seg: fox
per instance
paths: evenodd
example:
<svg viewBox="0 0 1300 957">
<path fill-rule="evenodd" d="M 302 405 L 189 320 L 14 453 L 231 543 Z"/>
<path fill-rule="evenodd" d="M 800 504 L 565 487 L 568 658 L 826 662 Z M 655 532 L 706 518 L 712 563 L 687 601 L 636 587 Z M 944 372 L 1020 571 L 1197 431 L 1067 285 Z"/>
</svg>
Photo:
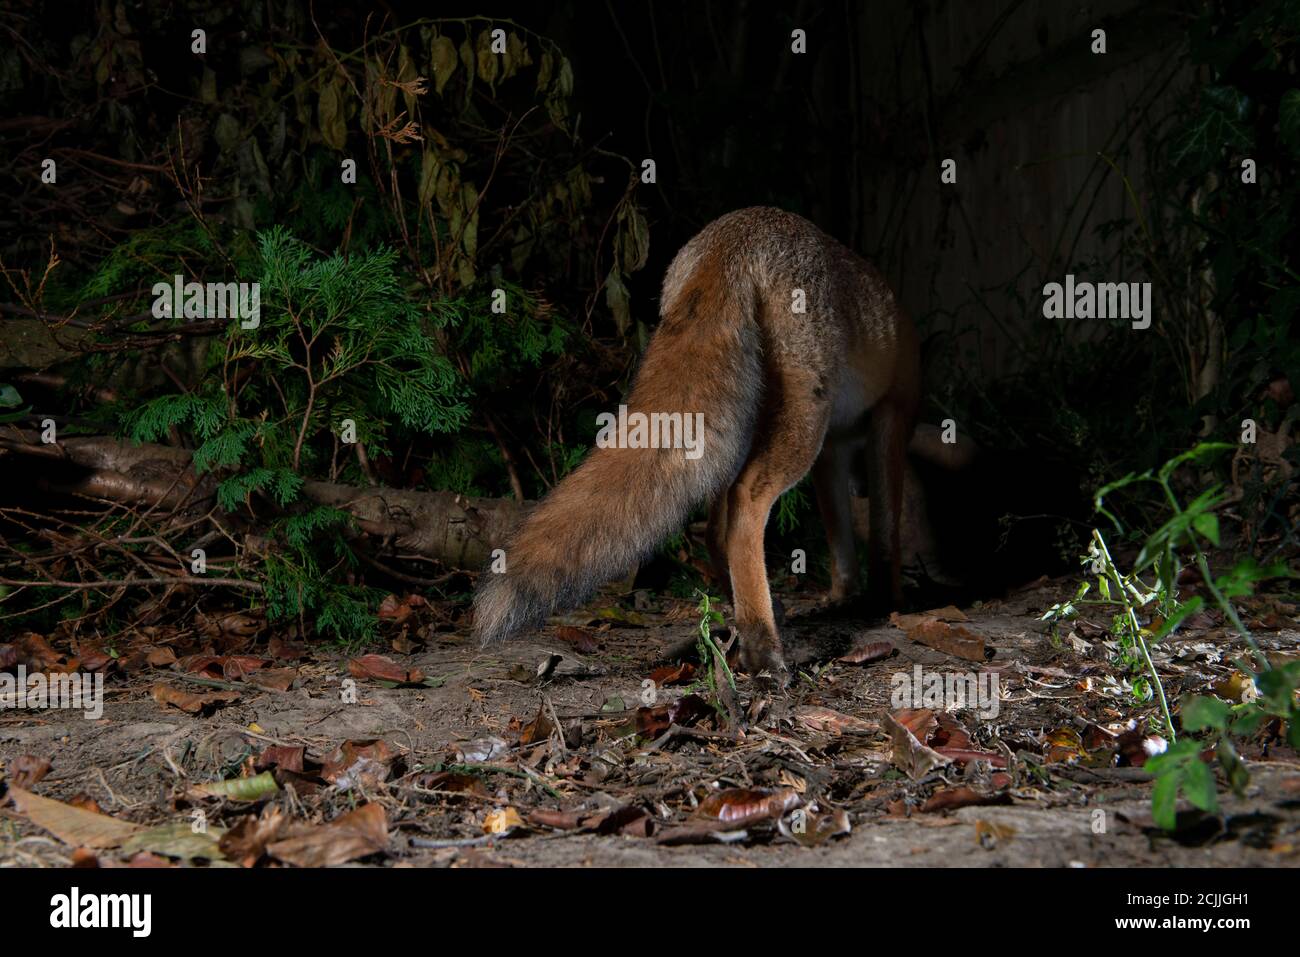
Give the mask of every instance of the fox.
<svg viewBox="0 0 1300 957">
<path fill-rule="evenodd" d="M 878 269 L 803 217 L 774 207 L 749 207 L 730 212 L 709 223 L 679 250 L 665 273 L 660 300 L 660 322 L 648 342 L 626 399 L 627 413 L 702 415 L 695 453 L 664 443 L 651 447 L 601 443 L 532 509 L 504 545 L 504 570 L 481 574 L 473 602 L 472 631 L 485 646 L 539 627 L 549 615 L 578 606 L 601 584 L 622 577 L 685 523 L 694 507 L 709 503 L 705 539 L 711 565 L 732 602 L 733 629 L 743 670 L 785 686 L 790 680 L 767 574 L 764 536 L 776 499 L 810 473 L 830 552 L 830 603 L 858 600 L 872 616 L 903 606 L 900 536 L 905 460 L 920 404 L 920 348 L 914 325 Z M 851 495 L 855 471 L 864 462 L 870 530 L 866 592 L 860 595 Z"/>
</svg>

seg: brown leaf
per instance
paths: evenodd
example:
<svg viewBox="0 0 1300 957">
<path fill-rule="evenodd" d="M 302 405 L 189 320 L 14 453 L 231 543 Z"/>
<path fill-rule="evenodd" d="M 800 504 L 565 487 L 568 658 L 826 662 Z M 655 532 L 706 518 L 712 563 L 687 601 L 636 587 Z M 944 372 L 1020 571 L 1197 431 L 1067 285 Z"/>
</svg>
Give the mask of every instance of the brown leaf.
<svg viewBox="0 0 1300 957">
<path fill-rule="evenodd" d="M 390 594 L 382 600 L 377 613 L 378 619 L 401 622 L 410 617 L 416 607 L 426 606 L 427 602 L 422 596 L 411 594 L 399 599 L 395 594 Z"/>
<path fill-rule="evenodd" d="M 591 817 L 592 811 L 580 809 L 567 811 L 541 808 L 532 810 L 527 816 L 528 823 L 539 826 L 549 827 L 561 830 L 571 830 L 579 828 L 584 820 Z"/>
<path fill-rule="evenodd" d="M 982 637 L 959 625 L 953 626 L 934 618 L 930 618 L 918 623 L 906 632 L 909 639 L 948 654 L 968 660 L 982 662 L 991 657 Z"/>
<path fill-rule="evenodd" d="M 697 816 L 722 822 L 730 827 L 738 828 L 762 821 L 780 817 L 790 810 L 800 805 L 802 800 L 794 789 L 787 788 L 776 790 L 731 788 L 709 794 L 700 804 L 696 812 Z"/>
<path fill-rule="evenodd" d="M 812 731 L 839 734 L 847 732 L 870 732 L 876 730 L 876 725 L 865 720 L 825 707 L 806 704 L 795 709 L 793 713 L 794 718 L 804 727 Z"/>
<path fill-rule="evenodd" d="M 108 848 L 117 847 L 142 828 L 133 824 L 34 794 L 16 785 L 10 785 L 8 792 L 17 810 L 38 826 L 50 832 L 66 844 L 75 847 Z"/>
<path fill-rule="evenodd" d="M 483 820 L 482 828 L 485 834 L 504 834 L 518 827 L 525 827 L 524 822 L 515 808 L 507 807 L 503 809 L 496 809 L 488 813 Z"/>
<path fill-rule="evenodd" d="M 114 662 L 114 658 L 103 645 L 97 642 L 79 642 L 76 648 L 81 668 L 86 671 L 93 672 L 102 671 Z"/>
<path fill-rule="evenodd" d="M 883 718 L 884 727 L 889 731 L 892 744 L 891 760 L 893 764 L 914 780 L 920 780 L 934 768 L 949 765 L 952 761 L 923 744 L 911 730 L 887 713 Z"/>
<path fill-rule="evenodd" d="M 309 649 L 305 643 L 294 642 L 283 638 L 277 635 L 273 635 L 268 644 L 268 651 L 272 658 L 279 660 L 298 660 L 308 657 Z"/>
<path fill-rule="evenodd" d="M 305 746 L 288 746 L 274 745 L 264 749 L 257 759 L 255 767 L 259 770 L 277 767 L 287 771 L 298 773 L 303 773 Z"/>
<path fill-rule="evenodd" d="M 398 684 L 421 684 L 426 676 L 418 669 L 408 669 L 384 656 L 376 654 L 369 654 L 348 661 L 348 670 L 351 675 L 358 678 L 394 682 Z"/>
<path fill-rule="evenodd" d="M 945 607 L 913 614 L 902 614 L 895 612 L 890 614 L 890 622 L 905 632 L 926 621 L 933 620 L 955 622 L 961 622 L 970 621 L 962 611 L 950 605 Z"/>
<path fill-rule="evenodd" d="M 191 714 L 209 712 L 239 699 L 241 693 L 231 690 L 218 690 L 208 693 L 194 693 L 163 683 L 156 683 L 152 689 L 152 695 L 155 701 L 164 707 L 171 706 Z"/>
<path fill-rule="evenodd" d="M 811 811 L 804 811 L 802 821 L 792 820 L 788 825 L 785 819 L 778 820 L 778 829 L 783 836 L 805 847 L 815 847 L 820 846 L 839 836 L 848 835 L 851 831 L 850 819 L 846 811 L 838 808 L 824 813 L 816 814 Z M 791 817 L 796 819 L 800 811 Z"/>
<path fill-rule="evenodd" d="M 884 659 L 889 657 L 898 651 L 891 641 L 873 641 L 853 648 L 845 655 L 838 659 L 841 663 L 850 664 L 865 664 Z"/>
<path fill-rule="evenodd" d="M 540 707 L 535 719 L 522 729 L 520 739 L 520 744 L 525 746 L 549 739 L 556 727 L 550 718 L 545 707 Z"/>
<path fill-rule="evenodd" d="M 932 709 L 903 709 L 893 712 L 893 718 L 922 742 L 928 742 L 932 733 L 939 727 L 939 719 Z"/>
<path fill-rule="evenodd" d="M 248 676 L 247 682 L 255 686 L 280 691 L 288 691 L 297 679 L 298 673 L 296 668 L 287 667 L 276 669 L 267 669 L 256 671 Z"/>
<path fill-rule="evenodd" d="M 1044 763 L 1073 763 L 1087 757 L 1080 734 L 1075 729 L 1067 727 L 1060 727 L 1045 733 L 1045 746 Z"/>
<path fill-rule="evenodd" d="M 159 646 L 150 649 L 147 654 L 146 661 L 151 667 L 160 668 L 164 668 L 169 666 L 177 661 L 177 657 L 174 650 L 168 646 Z"/>
<path fill-rule="evenodd" d="M 421 774 L 415 777 L 414 782 L 419 787 L 433 791 L 467 794 L 483 797 L 489 797 L 490 793 L 483 779 L 478 775 L 447 771 Z"/>
<path fill-rule="evenodd" d="M 663 666 L 651 672 L 649 679 L 661 687 L 690 684 L 694 679 L 696 671 L 695 664 L 688 662 L 684 662 L 679 664 Z"/>
<path fill-rule="evenodd" d="M 581 654 L 594 654 L 599 651 L 599 647 L 593 635 L 590 631 L 577 627 L 565 625 L 560 625 L 555 629 L 555 634 L 558 639 L 574 647 Z"/>
<path fill-rule="evenodd" d="M 360 741 L 345 741 L 321 767 L 321 778 L 341 789 L 360 786 L 370 791 L 389 777 L 394 756 L 384 740 L 380 738 Z"/>
<path fill-rule="evenodd" d="M 266 804 L 258 817 L 246 816 L 219 839 L 219 848 L 226 859 L 237 863 L 244 867 L 251 867 L 264 856 L 268 845 L 278 839 L 288 820 L 281 808 L 274 804 Z"/>
<path fill-rule="evenodd" d="M 293 836 L 267 844 L 266 851 L 273 858 L 299 867 L 323 867 L 334 866 L 387 850 L 388 842 L 386 812 L 381 804 L 369 803 L 325 825 L 301 829 Z"/>
<path fill-rule="evenodd" d="M 27 754 L 21 754 L 13 761 L 13 783 L 18 787 L 29 790 L 32 786 L 44 778 L 51 768 L 51 763 L 48 759 Z"/>
<path fill-rule="evenodd" d="M 1007 768 L 1007 761 L 1006 756 L 995 752 L 981 750 L 936 746 L 932 750 L 958 764 L 965 764 L 977 761 L 983 761 L 996 768 Z"/>
<path fill-rule="evenodd" d="M 669 704 L 638 708 L 635 714 L 637 732 L 646 737 L 656 737 L 664 732 L 673 724 L 688 726 L 695 724 L 704 718 L 716 714 L 712 707 L 699 695 L 689 694 Z"/>
<path fill-rule="evenodd" d="M 920 810 L 924 813 L 953 810 L 968 806 L 975 806 L 1010 803 L 1010 796 L 1005 793 L 981 793 L 968 786 L 958 786 L 939 790 L 922 805 Z"/>
<path fill-rule="evenodd" d="M 21 663 L 25 664 L 29 672 L 40 671 L 61 671 L 66 659 L 51 647 L 46 639 L 38 634 L 29 632 L 18 639 L 15 645 L 18 651 Z"/>
</svg>

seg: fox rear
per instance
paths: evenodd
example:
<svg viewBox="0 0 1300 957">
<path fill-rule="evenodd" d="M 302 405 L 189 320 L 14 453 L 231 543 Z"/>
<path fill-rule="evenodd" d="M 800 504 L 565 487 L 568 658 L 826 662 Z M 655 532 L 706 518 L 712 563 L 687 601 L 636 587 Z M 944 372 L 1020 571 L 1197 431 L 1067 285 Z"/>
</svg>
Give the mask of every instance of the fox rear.
<svg viewBox="0 0 1300 957">
<path fill-rule="evenodd" d="M 774 501 L 811 471 L 830 547 L 832 601 L 856 592 L 857 566 L 850 497 L 853 464 L 865 454 L 870 511 L 868 600 L 875 610 L 901 604 L 900 529 L 904 461 L 919 402 L 919 350 L 915 328 L 876 269 L 805 219 L 775 208 L 755 207 L 735 211 L 710 223 L 681 249 L 666 272 L 661 299 L 661 321 L 648 345 L 626 401 L 627 417 L 680 414 L 702 424 L 692 450 L 673 443 L 632 441 L 598 447 L 533 509 L 505 546 L 505 571 L 483 573 L 474 603 L 474 632 L 485 642 L 506 639 L 587 598 L 600 585 L 625 573 L 683 525 L 694 505 L 710 501 L 707 542 L 715 572 L 729 587 L 743 664 L 752 675 L 766 671 L 783 683 L 788 677 L 766 573 L 763 536 Z"/>
</svg>

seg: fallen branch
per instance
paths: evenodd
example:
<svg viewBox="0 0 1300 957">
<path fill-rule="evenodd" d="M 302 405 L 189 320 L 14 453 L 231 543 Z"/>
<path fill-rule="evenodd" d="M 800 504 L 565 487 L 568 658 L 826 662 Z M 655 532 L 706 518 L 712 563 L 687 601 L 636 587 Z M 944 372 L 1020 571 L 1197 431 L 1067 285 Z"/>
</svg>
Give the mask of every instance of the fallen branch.
<svg viewBox="0 0 1300 957">
<path fill-rule="evenodd" d="M 382 488 L 361 488 L 329 482 L 305 481 L 301 491 L 313 503 L 338 508 L 352 515 L 363 534 L 382 539 L 386 546 L 437 560 L 451 567 L 477 569 L 487 562 L 494 547 L 499 547 L 529 506 L 513 500 L 474 498 L 444 491 L 431 492 Z M 58 460 L 85 470 L 85 474 L 57 484 L 58 490 L 135 506 L 197 507 L 213 498 L 217 482 L 212 475 L 195 475 L 189 450 L 147 443 L 138 444 L 103 436 L 71 436 L 53 444 L 42 444 L 37 432 L 11 427 L 0 430 L 0 449 L 14 454 Z"/>
</svg>

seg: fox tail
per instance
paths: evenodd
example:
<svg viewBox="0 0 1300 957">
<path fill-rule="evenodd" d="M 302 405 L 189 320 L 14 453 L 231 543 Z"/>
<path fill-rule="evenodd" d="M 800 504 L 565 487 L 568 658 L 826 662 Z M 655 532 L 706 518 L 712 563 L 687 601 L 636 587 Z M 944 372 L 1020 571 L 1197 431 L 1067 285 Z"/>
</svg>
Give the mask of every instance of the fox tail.
<svg viewBox="0 0 1300 957">
<path fill-rule="evenodd" d="M 484 643 L 504 640 L 540 624 L 552 613 L 579 605 L 602 583 L 623 575 L 684 523 L 692 507 L 727 487 L 739 472 L 749 451 L 762 394 L 761 351 L 757 321 L 758 293 L 752 282 L 701 282 L 698 270 L 664 300 L 661 324 L 648 345 L 627 402 L 629 420 L 635 413 L 688 416 L 703 427 L 695 432 L 698 454 L 681 448 L 597 447 L 532 510 L 506 545 L 504 572 L 483 571 L 474 601 L 474 633 Z"/>
</svg>

